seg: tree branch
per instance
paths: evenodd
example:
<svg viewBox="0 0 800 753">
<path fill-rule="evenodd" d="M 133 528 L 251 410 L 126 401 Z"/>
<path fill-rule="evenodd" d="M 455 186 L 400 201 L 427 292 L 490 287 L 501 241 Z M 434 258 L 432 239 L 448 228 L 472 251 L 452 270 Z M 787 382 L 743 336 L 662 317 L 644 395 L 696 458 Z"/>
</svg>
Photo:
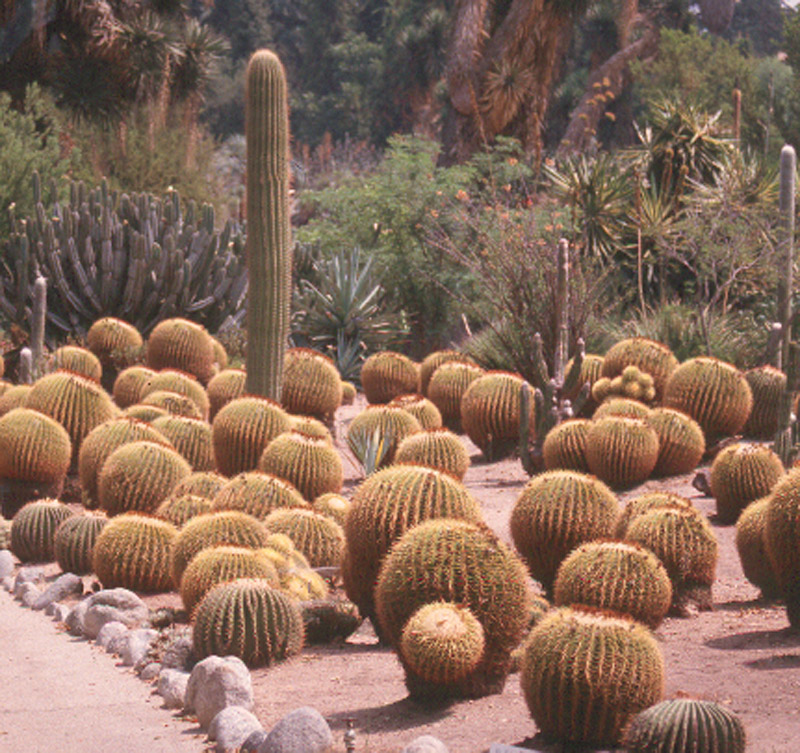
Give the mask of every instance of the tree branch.
<svg viewBox="0 0 800 753">
<path fill-rule="evenodd" d="M 598 122 L 606 110 L 606 101 L 616 98 L 622 93 L 629 64 L 632 60 L 648 56 L 654 53 L 657 48 L 659 36 L 657 27 L 648 25 L 642 37 L 616 53 L 591 74 L 585 93 L 572 113 L 569 125 L 558 147 L 557 154 L 560 157 L 586 150 L 590 138 L 596 131 Z"/>
</svg>

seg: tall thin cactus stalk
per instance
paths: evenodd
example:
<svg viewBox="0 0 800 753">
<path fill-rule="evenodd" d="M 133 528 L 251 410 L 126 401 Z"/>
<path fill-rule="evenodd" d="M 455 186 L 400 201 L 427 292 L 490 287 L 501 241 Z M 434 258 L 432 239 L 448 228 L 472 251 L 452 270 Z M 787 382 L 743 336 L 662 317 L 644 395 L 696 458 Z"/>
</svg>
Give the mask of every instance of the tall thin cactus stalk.
<svg viewBox="0 0 800 753">
<path fill-rule="evenodd" d="M 32 375 L 34 379 L 42 375 L 44 350 L 44 341 L 47 307 L 47 283 L 45 278 L 39 274 L 34 283 L 30 344 L 32 364 Z"/>
<path fill-rule="evenodd" d="M 785 144 L 780 155 L 780 189 L 779 204 L 781 235 L 780 253 L 778 257 L 777 322 L 780 326 L 781 340 L 777 365 L 784 370 L 787 376 L 786 390 L 780 401 L 778 430 L 775 439 L 775 449 L 787 468 L 791 465 L 798 452 L 798 423 L 793 411 L 795 396 L 800 386 L 800 354 L 797 343 L 792 341 L 791 321 L 792 313 L 794 229 L 796 177 L 796 155 L 793 147 Z"/>
<path fill-rule="evenodd" d="M 570 371 L 565 373 L 565 364 L 568 350 L 569 304 L 568 284 L 569 278 L 569 245 L 567 239 L 561 239 L 556 250 L 558 275 L 556 285 L 555 318 L 555 348 L 552 378 L 544 356 L 541 334 L 537 332 L 533 340 L 534 362 L 534 421 L 532 426 L 530 419 L 531 385 L 524 381 L 520 388 L 520 430 L 519 453 L 523 467 L 530 476 L 543 470 L 543 457 L 542 450 L 545 436 L 552 427 L 580 411 L 588 397 L 590 385 L 584 384 L 573 403 L 562 396 L 564 392 L 571 393 L 577 386 L 585 355 L 584 342 L 579 338 Z"/>
<path fill-rule="evenodd" d="M 553 377 L 559 385 L 563 384 L 564 376 L 564 370 L 568 348 L 568 337 L 569 291 L 568 287 L 569 271 L 569 245 L 567 240 L 563 238 L 559 240 L 557 254 L 557 291 L 555 307 L 555 317 L 556 337 L 554 359 Z"/>
<path fill-rule="evenodd" d="M 788 365 L 788 352 L 791 339 L 791 328 L 794 250 L 796 172 L 796 156 L 794 148 L 786 144 L 780 154 L 780 184 L 779 207 L 781 231 L 781 252 L 778 258 L 777 314 L 782 331 L 781 360 L 782 365 Z"/>
<path fill-rule="evenodd" d="M 247 260 L 249 277 L 248 315 L 247 392 L 280 400 L 284 357 L 289 331 L 291 283 L 291 240 L 289 206 L 289 130 L 286 80 L 282 64 L 275 54 L 267 50 L 258 50 L 251 58 L 247 68 L 246 114 L 247 166 Z"/>
</svg>

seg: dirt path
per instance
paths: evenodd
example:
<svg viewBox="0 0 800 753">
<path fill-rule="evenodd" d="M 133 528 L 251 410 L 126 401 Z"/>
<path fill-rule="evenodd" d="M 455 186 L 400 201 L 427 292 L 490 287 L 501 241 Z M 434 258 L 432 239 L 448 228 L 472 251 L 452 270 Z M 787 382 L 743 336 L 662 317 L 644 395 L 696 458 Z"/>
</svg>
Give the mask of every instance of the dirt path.
<svg viewBox="0 0 800 753">
<path fill-rule="evenodd" d="M 103 753 L 115 751 L 130 753 L 199 753 L 204 736 L 198 736 L 196 726 L 181 722 L 160 707 L 160 697 L 151 695 L 151 687 L 138 679 L 128 670 L 115 666 L 115 659 L 96 646 L 63 633 L 49 617 L 22 607 L 3 590 L 0 599 L 0 751 L 11 753 Z"/>
</svg>

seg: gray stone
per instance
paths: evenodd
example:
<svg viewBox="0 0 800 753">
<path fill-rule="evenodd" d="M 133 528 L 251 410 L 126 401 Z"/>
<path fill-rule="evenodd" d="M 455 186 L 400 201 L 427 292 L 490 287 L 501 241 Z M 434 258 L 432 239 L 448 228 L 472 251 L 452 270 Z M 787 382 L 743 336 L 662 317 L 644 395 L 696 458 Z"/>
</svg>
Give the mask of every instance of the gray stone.
<svg viewBox="0 0 800 753">
<path fill-rule="evenodd" d="M 176 637 L 165 649 L 162 659 L 162 665 L 166 667 L 186 670 L 189 666 L 193 653 L 193 647 L 191 629 L 187 634 L 183 634 Z"/>
<path fill-rule="evenodd" d="M 119 654 L 122 660 L 123 666 L 133 666 L 139 661 L 144 658 L 151 644 L 158 637 L 158 631 L 151 628 L 142 628 L 130 631 L 124 640 Z"/>
<path fill-rule="evenodd" d="M 36 566 L 23 566 L 17 573 L 15 580 L 15 589 L 18 584 L 29 582 L 34 583 L 39 582 L 44 580 L 44 575 L 42 569 Z"/>
<path fill-rule="evenodd" d="M 69 633 L 74 636 L 83 636 L 84 622 L 89 600 L 84 599 L 70 609 L 65 621 Z"/>
<path fill-rule="evenodd" d="M 1 579 L 0 583 L 5 590 L 12 593 L 14 586 L 14 580 L 12 576 L 8 576 Z"/>
<path fill-rule="evenodd" d="M 104 624 L 113 621 L 120 621 L 130 628 L 137 627 L 148 619 L 149 610 L 146 604 L 133 592 L 123 588 L 101 590 L 89 597 L 87 608 L 83 623 L 83 632 L 84 636 L 91 639 L 95 638 Z"/>
<path fill-rule="evenodd" d="M 9 550 L 4 549 L 0 551 L 0 578 L 5 578 L 13 575 L 15 563 L 14 557 Z"/>
<path fill-rule="evenodd" d="M 268 734 L 265 730 L 261 729 L 250 734 L 250 735 L 241 746 L 241 753 L 257 753 L 260 747 L 267 738 Z"/>
<path fill-rule="evenodd" d="M 430 735 L 424 735 L 417 738 L 404 748 L 402 753 L 449 753 L 447 746 L 437 738 Z"/>
<path fill-rule="evenodd" d="M 318 711 L 310 707 L 301 707 L 289 713 L 274 726 L 258 749 L 258 753 L 328 753 L 333 746 L 333 737 L 329 726 L 326 721 Z"/>
<path fill-rule="evenodd" d="M 489 749 L 489 753 L 536 753 L 536 749 L 522 748 L 515 746 L 498 743 L 493 743 Z"/>
<path fill-rule="evenodd" d="M 52 606 L 51 615 L 56 622 L 65 623 L 72 609 L 72 605 L 55 603 Z"/>
<path fill-rule="evenodd" d="M 249 711 L 239 706 L 228 706 L 215 715 L 209 726 L 208 733 L 209 741 L 216 742 L 215 749 L 216 753 L 226 753 L 230 751 L 237 751 L 253 732 L 263 729 L 258 719 Z"/>
<path fill-rule="evenodd" d="M 14 592 L 14 597 L 20 601 L 26 606 L 30 607 L 34 604 L 41 594 L 40 590 L 36 584 L 31 582 L 23 582 L 16 584 Z"/>
<path fill-rule="evenodd" d="M 142 667 L 138 674 L 141 680 L 148 682 L 154 681 L 160 674 L 162 666 L 159 662 L 150 662 Z"/>
<path fill-rule="evenodd" d="M 95 639 L 95 643 L 105 649 L 110 653 L 116 653 L 116 651 L 109 648 L 112 643 L 118 640 L 129 632 L 127 627 L 124 623 L 117 621 L 111 621 L 102 626 Z"/>
<path fill-rule="evenodd" d="M 170 668 L 162 668 L 159 676 L 156 693 L 163 698 L 164 707 L 168 709 L 182 709 L 185 704 L 187 684 L 190 676 L 188 672 Z"/>
<path fill-rule="evenodd" d="M 80 577 L 71 573 L 64 573 L 51 583 L 34 604 L 32 608 L 35 610 L 41 610 L 55 602 L 60 601 L 69 596 L 75 594 L 81 594 L 83 591 L 83 583 Z"/>
<path fill-rule="evenodd" d="M 184 713 L 195 715 L 201 728 L 207 729 L 214 716 L 227 706 L 241 706 L 248 710 L 254 708 L 254 701 L 251 677 L 246 665 L 239 658 L 231 656 L 226 657 L 210 656 L 193 667 L 187 687 Z"/>
</svg>

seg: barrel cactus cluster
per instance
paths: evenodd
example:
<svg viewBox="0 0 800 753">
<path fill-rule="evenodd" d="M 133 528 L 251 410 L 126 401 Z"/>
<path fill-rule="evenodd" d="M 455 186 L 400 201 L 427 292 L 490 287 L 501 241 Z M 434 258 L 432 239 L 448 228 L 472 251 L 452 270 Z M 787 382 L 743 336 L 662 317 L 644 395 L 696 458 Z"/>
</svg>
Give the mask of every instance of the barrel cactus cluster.
<svg viewBox="0 0 800 753">
<path fill-rule="evenodd" d="M 396 652 L 410 697 L 425 702 L 499 693 L 517 666 L 521 694 L 538 731 L 561 742 L 671 752 L 667 740 L 726 739 L 719 751 L 744 749 L 744 732 L 738 719 L 713 704 L 686 700 L 663 701 L 665 662 L 653 633 L 670 613 L 687 616 L 712 607 L 719 544 L 707 516 L 689 500 L 652 486 L 619 501 L 617 494 L 651 479 L 691 473 L 711 454 L 710 489 L 717 506 L 717 523 L 736 523 L 736 544 L 744 574 L 766 597 L 784 600 L 791 626 L 800 627 L 800 468 L 786 473 L 777 454 L 762 444 L 719 442 L 740 433 L 761 440 L 775 435 L 787 377 L 769 366 L 745 372 L 708 355 L 680 363 L 667 346 L 642 337 L 627 338 L 600 355 L 585 355 L 582 341 L 568 367 L 554 367 L 551 390 L 512 371 L 488 370 L 456 350 L 435 351 L 418 363 L 403 353 L 386 350 L 368 355 L 356 379 L 364 394 L 343 380 L 330 356 L 305 348 L 287 348 L 290 293 L 289 140 L 284 71 L 274 54 L 261 52 L 248 67 L 248 254 L 234 224 L 217 234 L 208 208 L 179 234 L 181 206 L 100 192 L 71 203 L 63 219 L 40 217 L 13 227 L 12 247 L 53 266 L 67 237 L 58 225 L 95 228 L 88 243 L 68 260 L 102 318 L 86 322 L 83 307 L 60 305 L 56 319 L 81 324 L 86 344 L 55 347 L 33 384 L 0 386 L 0 484 L 4 516 L 0 536 L 23 563 L 56 561 L 62 570 L 96 577 L 104 588 L 124 587 L 141 593 L 178 592 L 192 631 L 194 656 L 233 655 L 258 668 L 298 655 L 305 643 L 304 609 L 333 595 L 371 621 L 378 638 Z M 487 525 L 483 509 L 464 481 L 472 467 L 525 453 L 533 442 L 541 449 L 541 468 L 518 491 L 507 518 L 506 543 Z M 246 370 L 238 367 L 211 332 L 224 299 L 238 312 L 248 283 L 252 294 Z M 124 284 L 110 273 L 108 248 L 116 264 L 128 257 L 134 276 Z M 70 471 L 77 480 L 80 500 L 58 501 Z M 106 315 L 113 297 L 135 323 Z M 196 321 L 174 315 L 178 310 L 204 312 Z M 333 420 L 341 405 L 347 405 L 347 422 Z M 99 237 L 104 249 L 101 259 L 91 243 Z M 24 298 L 23 278 L 13 293 Z"/>
</svg>

